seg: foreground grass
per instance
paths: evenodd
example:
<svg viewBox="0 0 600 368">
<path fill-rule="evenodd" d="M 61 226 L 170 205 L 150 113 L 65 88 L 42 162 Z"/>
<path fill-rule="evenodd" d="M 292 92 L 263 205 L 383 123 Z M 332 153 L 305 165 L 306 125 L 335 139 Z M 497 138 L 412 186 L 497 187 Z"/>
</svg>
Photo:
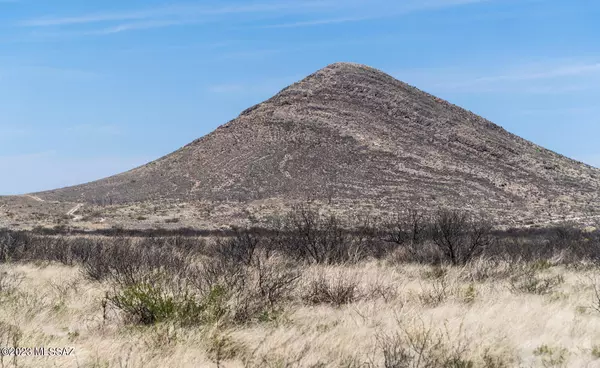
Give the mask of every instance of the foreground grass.
<svg viewBox="0 0 600 368">
<path fill-rule="evenodd" d="M 106 293 L 112 291 L 109 284 L 89 280 L 79 268 L 47 263 L 3 265 L 0 292 L 0 341 L 2 346 L 36 347 L 73 347 L 74 355 L 66 357 L 3 357 L 1 366 L 40 367 L 405 367 L 600 367 L 600 314 L 595 291 L 598 268 L 582 266 L 554 266 L 549 262 L 513 265 L 478 260 L 464 267 L 438 267 L 409 264 L 396 265 L 385 261 L 367 261 L 353 265 L 323 266 L 302 266 L 302 276 L 281 309 L 254 321 L 242 324 L 228 324 L 218 320 L 192 328 L 168 322 L 145 326 L 133 325 L 120 313 L 104 301 Z"/>
</svg>

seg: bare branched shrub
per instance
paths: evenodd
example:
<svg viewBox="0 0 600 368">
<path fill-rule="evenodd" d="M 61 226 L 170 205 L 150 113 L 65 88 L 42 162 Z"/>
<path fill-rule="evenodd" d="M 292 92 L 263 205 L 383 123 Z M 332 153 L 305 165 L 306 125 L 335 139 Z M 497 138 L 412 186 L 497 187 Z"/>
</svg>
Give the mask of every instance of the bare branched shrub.
<svg viewBox="0 0 600 368">
<path fill-rule="evenodd" d="M 408 209 L 397 213 L 385 222 L 383 227 L 384 237 L 386 241 L 394 243 L 400 246 L 406 245 L 412 250 L 416 246 L 421 245 L 426 239 L 428 220 L 424 213 L 417 209 Z"/>
<path fill-rule="evenodd" d="M 596 278 L 591 278 L 590 280 L 592 284 L 592 288 L 594 293 L 591 306 L 590 308 L 595 311 L 599 313 L 600 313 L 600 284 Z"/>
<path fill-rule="evenodd" d="M 284 303 L 290 300 L 291 294 L 302 275 L 298 268 L 282 258 L 264 250 L 256 250 L 253 255 L 248 265 L 232 261 L 229 257 L 205 260 L 199 266 L 193 267 L 186 277 L 199 295 L 207 295 L 217 288 L 223 292 L 223 306 L 226 310 L 224 317 L 233 323 L 246 323 L 253 319 L 270 320 L 279 314 Z"/>
<path fill-rule="evenodd" d="M 510 263 L 489 258 L 484 256 L 470 260 L 461 270 L 461 278 L 466 281 L 475 282 L 483 282 L 490 279 L 499 280 L 508 278 L 512 271 Z"/>
<path fill-rule="evenodd" d="M 20 261 L 28 251 L 31 240 L 29 235 L 23 232 L 0 231 L 0 262 Z"/>
<path fill-rule="evenodd" d="M 386 368 L 436 368 L 440 367 L 465 368 L 475 367 L 474 362 L 467 357 L 469 343 L 462 334 L 462 329 L 458 336 L 452 336 L 447 329 L 443 330 L 437 330 L 432 327 L 426 327 L 423 322 L 417 328 L 402 328 L 396 334 L 378 334 L 377 339 L 377 346 L 381 354 L 382 366 Z"/>
<path fill-rule="evenodd" d="M 23 335 L 23 333 L 19 327 L 11 324 L 0 321 L 0 345 L 4 348 L 10 348 L 17 349 L 21 346 L 21 342 Z M 3 368 L 5 360 L 10 360 L 13 367 L 18 367 L 18 354 L 14 354 L 11 356 L 4 356 L 7 354 L 0 354 L 0 364 Z"/>
<path fill-rule="evenodd" d="M 91 279 L 100 281 L 107 280 L 123 285 L 137 284 L 145 282 L 146 274 L 153 274 L 157 272 L 162 272 L 174 275 L 184 275 L 190 267 L 190 260 L 188 256 L 167 245 L 167 243 L 150 240 L 135 241 L 128 238 L 118 238 L 109 243 L 100 241 L 89 243 L 90 249 L 85 259 L 81 260 L 85 274 Z"/>
<path fill-rule="evenodd" d="M 420 302 L 424 305 L 432 307 L 436 307 L 444 303 L 449 297 L 453 295 L 454 291 L 446 275 L 438 278 L 433 279 L 426 285 L 421 284 L 422 290 L 418 295 Z"/>
<path fill-rule="evenodd" d="M 272 309 L 288 299 L 292 292 L 295 288 L 301 276 L 301 272 L 287 264 L 283 260 L 279 258 L 265 256 L 261 257 L 254 257 L 252 265 L 256 273 L 257 278 L 256 283 L 261 299 L 267 302 Z"/>
<path fill-rule="evenodd" d="M 329 279 L 324 273 L 320 273 L 312 280 L 308 284 L 302 295 L 303 300 L 307 303 L 312 304 L 329 304 L 338 307 L 355 302 L 359 299 L 358 281 L 352 278 L 346 277 L 341 273 Z"/>
<path fill-rule="evenodd" d="M 363 296 L 366 299 L 372 300 L 381 299 L 388 303 L 392 301 L 397 299 L 400 293 L 401 285 L 386 283 L 380 280 L 374 282 L 369 284 Z"/>
<path fill-rule="evenodd" d="M 244 288 L 239 288 L 230 294 L 230 320 L 235 323 L 245 323 L 256 319 L 264 322 L 274 320 L 281 314 L 283 305 L 290 300 L 293 292 L 301 276 L 299 269 L 278 257 L 263 254 L 255 255 L 251 265 L 245 268 Z"/>
<path fill-rule="evenodd" d="M 446 259 L 454 265 L 461 265 L 482 254 L 486 247 L 491 246 L 493 239 L 491 235 L 492 225 L 486 221 L 473 219 L 466 213 L 458 211 L 446 210 L 442 210 L 437 213 L 432 224 L 431 229 L 432 240 L 446 256 Z"/>
<path fill-rule="evenodd" d="M 18 288 L 23 280 L 23 276 L 17 274 L 13 272 L 9 272 L 5 271 L 0 267 L 0 301 L 6 296 L 13 294 Z"/>
<path fill-rule="evenodd" d="M 282 223 L 283 228 L 279 233 L 280 237 L 277 241 L 277 248 L 297 260 L 320 264 L 336 264 L 359 261 L 366 256 L 369 243 L 366 238 L 356 236 L 348 231 L 336 216 L 323 216 L 317 211 L 307 206 L 297 206 L 287 216 Z"/>
<path fill-rule="evenodd" d="M 237 229 L 234 236 L 224 239 L 217 239 L 215 246 L 215 256 L 218 258 L 246 265 L 250 265 L 253 259 L 254 254 L 258 247 L 262 238 L 248 230 L 245 231 Z"/>
</svg>

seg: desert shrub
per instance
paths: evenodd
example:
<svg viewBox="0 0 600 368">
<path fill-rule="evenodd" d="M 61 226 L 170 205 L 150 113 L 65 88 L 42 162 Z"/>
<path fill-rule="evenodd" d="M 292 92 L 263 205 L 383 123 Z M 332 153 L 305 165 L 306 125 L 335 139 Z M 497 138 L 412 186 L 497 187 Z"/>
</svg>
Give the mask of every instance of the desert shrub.
<svg viewBox="0 0 600 368">
<path fill-rule="evenodd" d="M 486 368 L 508 368 L 514 366 L 514 360 L 512 356 L 505 354 L 504 355 L 494 354 L 490 352 L 490 349 L 486 349 L 483 353 L 481 360 L 481 367 Z"/>
<path fill-rule="evenodd" d="M 245 347 L 234 340 L 231 336 L 214 333 L 208 338 L 207 354 L 209 359 L 216 364 L 217 367 L 221 367 L 221 364 L 225 361 L 232 360 L 244 355 L 245 351 Z"/>
<path fill-rule="evenodd" d="M 338 264 L 358 261 L 366 257 L 369 242 L 366 237 L 353 236 L 343 225 L 336 216 L 323 216 L 313 209 L 306 206 L 297 206 L 279 223 L 282 227 L 278 233 L 279 237 L 273 243 L 275 247 L 296 260 L 319 264 Z"/>
<path fill-rule="evenodd" d="M 387 241 L 395 243 L 399 245 L 412 244 L 421 244 L 426 238 L 427 228 L 428 224 L 427 219 L 424 213 L 416 209 L 407 209 L 407 210 L 399 212 L 384 222 L 383 229 L 384 236 Z"/>
<path fill-rule="evenodd" d="M 301 272 L 297 268 L 290 265 L 280 258 L 263 254 L 257 254 L 251 265 L 245 268 L 243 288 L 234 289 L 230 296 L 231 305 L 230 318 L 235 323 L 245 323 L 253 320 L 268 321 L 275 319 L 281 314 L 284 303 L 290 300 L 293 292 L 301 276 Z"/>
<path fill-rule="evenodd" d="M 20 260 L 20 256 L 23 251 L 24 247 L 29 244 L 30 240 L 29 236 L 26 233 L 22 232 L 0 231 L 0 262 L 9 262 L 13 260 Z"/>
<path fill-rule="evenodd" d="M 273 308 L 282 302 L 287 300 L 296 286 L 301 276 L 301 272 L 296 269 L 291 267 L 280 260 L 272 257 L 264 256 L 266 257 L 255 257 L 252 265 L 256 273 L 256 284 L 258 292 L 262 300 L 266 301 L 271 308 Z"/>
<path fill-rule="evenodd" d="M 533 350 L 533 354 L 540 359 L 543 366 L 547 368 L 556 367 L 565 367 L 568 359 L 569 351 L 564 348 L 555 347 L 551 347 L 547 345 L 542 345 Z"/>
<path fill-rule="evenodd" d="M 210 290 L 208 294 L 204 298 L 203 306 L 204 318 L 204 322 L 213 323 L 217 322 L 222 318 L 228 313 L 227 304 L 226 306 L 227 298 L 227 290 L 223 286 L 219 285 L 214 285 Z"/>
<path fill-rule="evenodd" d="M 393 300 L 397 300 L 400 293 L 401 286 L 395 283 L 386 283 L 380 280 L 375 281 L 368 284 L 365 291 L 361 293 L 361 297 L 368 300 L 372 300 L 381 299 L 388 303 Z"/>
<path fill-rule="evenodd" d="M 486 221 L 482 220 L 475 220 L 464 212 L 448 210 L 440 210 L 434 218 L 431 227 L 431 235 L 433 241 L 443 253 L 448 261 L 455 265 L 461 265 L 482 254 L 486 248 L 492 244 L 493 240 L 491 233 L 492 225 Z"/>
<path fill-rule="evenodd" d="M 592 278 L 590 279 L 592 286 L 593 292 L 594 292 L 591 305 L 590 308 L 595 311 L 599 313 L 600 313 L 600 284 L 596 278 Z"/>
<path fill-rule="evenodd" d="M 127 238 L 117 238 L 108 243 L 102 241 L 87 243 L 89 250 L 81 261 L 85 274 L 90 278 L 97 281 L 108 280 L 121 285 L 130 285 L 142 283 L 147 273 L 159 271 L 175 275 L 185 274 L 190 266 L 190 260 L 188 256 L 167 245 L 163 242 L 157 243 L 151 239 L 137 242 Z"/>
<path fill-rule="evenodd" d="M 401 336 L 397 334 L 398 335 L 382 335 L 378 337 L 378 348 L 380 349 L 383 356 L 383 367 L 388 368 L 402 368 L 411 366 L 412 357 L 408 348 L 404 344 L 404 342 Z"/>
<path fill-rule="evenodd" d="M 424 271 L 422 275 L 426 279 L 434 280 L 441 279 L 447 277 L 449 269 L 449 267 L 441 265 L 433 265 L 428 269 Z"/>
<path fill-rule="evenodd" d="M 260 250 L 254 253 L 248 265 L 234 261 L 230 258 L 214 258 L 203 261 L 200 265 L 193 267 L 186 277 L 195 290 L 202 296 L 215 291 L 215 287 L 222 292 L 227 305 L 227 314 L 224 318 L 229 322 L 237 324 L 244 323 L 254 320 L 270 320 L 279 315 L 283 304 L 289 300 L 302 274 L 297 267 L 284 259 L 264 250 Z"/>
<path fill-rule="evenodd" d="M 591 350 L 591 354 L 594 359 L 600 359 L 600 345 L 594 345 Z"/>
<path fill-rule="evenodd" d="M 17 326 L 7 323 L 0 321 L 0 346 L 4 347 L 8 347 L 17 349 L 21 346 L 21 342 L 23 337 L 23 333 L 21 329 Z M 3 368 L 5 365 L 5 360 L 11 360 L 11 366 L 18 367 L 18 354 L 13 354 L 13 356 L 5 356 L 5 354 L 0 354 L 0 364 Z"/>
<path fill-rule="evenodd" d="M 558 248 L 565 248 L 571 246 L 575 244 L 579 244 L 584 241 L 585 235 L 582 230 L 578 229 L 572 224 L 562 224 L 548 230 L 550 233 L 548 237 L 550 244 Z"/>
<path fill-rule="evenodd" d="M 600 231 L 584 231 L 575 224 L 562 224 L 554 227 L 537 229 L 512 229 L 496 234 L 498 240 L 493 247 L 488 247 L 485 252 L 486 256 L 502 259 L 508 262 L 533 262 L 544 260 L 568 265 L 583 262 L 589 262 L 596 263 L 600 262 Z"/>
<path fill-rule="evenodd" d="M 386 368 L 456 368 L 475 368 L 475 363 L 467 357 L 468 341 L 461 335 L 452 337 L 447 331 L 433 329 L 422 324 L 414 328 L 402 328 L 396 334 L 379 334 L 376 339 L 378 349 L 381 355 L 382 366 Z"/>
<path fill-rule="evenodd" d="M 427 306 L 434 307 L 438 306 L 444 303 L 449 297 L 453 295 L 454 291 L 451 286 L 447 276 L 444 276 L 430 280 L 432 281 L 425 285 L 422 284 L 422 291 L 418 295 L 419 300 L 422 304 Z"/>
<path fill-rule="evenodd" d="M 171 319 L 175 316 L 176 312 L 175 302 L 172 296 L 167 295 L 161 288 L 147 284 L 131 284 L 107 297 L 113 306 L 122 311 L 129 317 L 136 320 L 135 322 L 148 325 Z"/>
<path fill-rule="evenodd" d="M 394 246 L 388 250 L 389 259 L 396 263 L 402 263 L 413 262 L 427 264 L 438 264 L 446 257 L 432 241 L 432 217 L 421 210 L 410 208 L 397 213 L 383 221 L 382 227 L 379 232 L 385 242 Z"/>
<path fill-rule="evenodd" d="M 572 224 L 540 229 L 514 229 L 492 232 L 490 224 L 459 211 L 443 210 L 431 217 L 415 210 L 409 210 L 381 222 L 368 217 L 348 219 L 343 222 L 338 217 L 321 215 L 317 209 L 308 205 L 296 206 L 289 214 L 274 217 L 272 226 L 263 229 L 257 228 L 217 231 L 182 229 L 125 230 L 121 229 L 99 230 L 84 237 L 76 237 L 78 230 L 64 229 L 71 237 L 59 236 L 65 233 L 41 229 L 31 232 L 0 230 L 0 262 L 50 261 L 69 265 L 83 264 L 92 279 L 103 280 L 115 272 L 125 274 L 127 266 L 107 266 L 124 259 L 133 267 L 157 267 L 175 269 L 182 266 L 181 258 L 189 263 L 204 256 L 229 259 L 248 265 L 253 254 L 258 249 L 288 257 L 298 262 L 324 264 L 340 264 L 357 262 L 369 257 L 380 259 L 386 258 L 397 263 L 414 262 L 429 264 L 450 263 L 456 265 L 464 265 L 480 257 L 506 263 L 550 261 L 554 264 L 600 263 L 600 231 L 576 229 Z M 217 240 L 209 247 L 197 236 L 213 235 Z M 125 243 L 126 250 L 117 250 Z"/>
<path fill-rule="evenodd" d="M 14 273 L 5 271 L 0 267 L 0 301 L 5 296 L 9 295 L 15 292 L 18 288 L 23 280 L 22 276 Z"/>
<path fill-rule="evenodd" d="M 108 303 L 125 315 L 130 322 L 148 325 L 169 321 L 181 324 L 185 326 L 189 325 L 210 324 L 217 322 L 227 314 L 226 302 L 227 292 L 221 285 L 214 285 L 204 296 L 194 295 L 186 285 L 174 284 L 162 279 L 164 276 L 156 274 L 153 281 L 116 287 L 114 291 L 106 296 Z"/>
<path fill-rule="evenodd" d="M 216 285 L 220 285 L 232 292 L 245 289 L 247 280 L 247 267 L 242 264 L 229 261 L 224 259 L 208 258 L 199 263 L 190 267 L 186 274 L 186 278 L 189 282 L 191 286 L 201 294 L 209 293 Z"/>
<path fill-rule="evenodd" d="M 252 262 L 254 254 L 258 247 L 261 240 L 260 236 L 251 232 L 251 231 L 236 230 L 234 236 L 224 239 L 217 239 L 214 248 L 215 257 L 228 261 L 248 265 Z"/>
<path fill-rule="evenodd" d="M 308 283 L 307 287 L 302 296 L 303 300 L 307 303 L 312 304 L 329 304 L 338 307 L 355 302 L 359 299 L 358 287 L 358 283 L 355 279 L 346 277 L 341 274 L 329 279 L 325 274 L 321 273 Z"/>
<path fill-rule="evenodd" d="M 535 269 L 528 267 L 525 270 L 519 271 L 509 279 L 509 287 L 512 292 L 517 293 L 526 293 L 540 295 L 546 295 L 552 292 L 560 285 L 564 282 L 564 278 L 560 275 L 548 276 L 540 276 Z"/>
<path fill-rule="evenodd" d="M 477 290 L 473 284 L 469 284 L 463 291 L 462 289 L 462 301 L 467 304 L 469 304 L 473 303 L 476 299 L 478 295 L 478 294 Z"/>
<path fill-rule="evenodd" d="M 461 269 L 461 279 L 470 282 L 483 282 L 490 279 L 498 280 L 507 278 L 511 275 L 512 269 L 509 262 L 486 257 L 482 256 L 471 260 Z"/>
</svg>

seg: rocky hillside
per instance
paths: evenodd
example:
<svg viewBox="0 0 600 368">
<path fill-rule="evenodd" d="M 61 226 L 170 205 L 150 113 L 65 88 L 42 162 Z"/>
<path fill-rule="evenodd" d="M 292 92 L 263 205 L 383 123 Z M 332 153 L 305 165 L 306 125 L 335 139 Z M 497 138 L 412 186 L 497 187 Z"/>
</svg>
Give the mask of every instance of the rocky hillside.
<svg viewBox="0 0 600 368">
<path fill-rule="evenodd" d="M 173 153 L 149 164 L 119 175 L 91 183 L 36 194 L 44 200 L 114 204 L 156 200 L 249 202 L 267 199 L 286 201 L 316 199 L 328 202 L 360 203 L 375 207 L 387 207 L 408 201 L 427 206 L 445 205 L 487 209 L 517 210 L 534 207 L 573 210 L 589 203 L 600 190 L 600 170 L 562 156 L 531 143 L 472 113 L 410 86 L 382 72 L 366 66 L 337 62 L 288 87 L 272 98 L 241 113 L 239 117 Z"/>
</svg>

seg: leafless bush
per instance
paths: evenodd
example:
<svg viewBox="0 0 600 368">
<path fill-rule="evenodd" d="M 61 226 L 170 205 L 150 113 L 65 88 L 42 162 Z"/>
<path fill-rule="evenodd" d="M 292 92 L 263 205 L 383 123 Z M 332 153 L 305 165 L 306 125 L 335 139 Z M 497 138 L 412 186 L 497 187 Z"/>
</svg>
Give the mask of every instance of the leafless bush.
<svg viewBox="0 0 600 368">
<path fill-rule="evenodd" d="M 408 209 L 396 214 L 385 222 L 383 227 L 384 239 L 400 246 L 407 246 L 409 250 L 415 252 L 415 247 L 421 245 L 426 239 L 428 220 L 424 213 L 417 209 Z"/>
<path fill-rule="evenodd" d="M 284 259 L 264 250 L 256 250 L 247 265 L 234 261 L 230 258 L 213 258 L 205 260 L 190 270 L 186 276 L 199 295 L 208 295 L 218 288 L 222 293 L 226 317 L 233 323 L 244 323 L 254 319 L 267 320 L 273 319 L 280 311 L 283 304 L 289 300 L 294 289 L 301 276 L 299 269 Z"/>
<path fill-rule="evenodd" d="M 438 306 L 442 304 L 451 296 L 453 291 L 447 276 L 445 275 L 440 277 L 432 279 L 427 285 L 421 285 L 423 291 L 418 295 L 419 299 L 423 305 L 434 307 Z"/>
<path fill-rule="evenodd" d="M 380 280 L 376 280 L 376 281 L 368 285 L 365 291 L 362 296 L 366 299 L 381 299 L 388 303 L 393 300 L 397 299 L 400 293 L 401 286 L 395 283 L 391 284 L 388 284 Z"/>
<path fill-rule="evenodd" d="M 0 346 L 5 347 L 17 349 L 21 346 L 21 342 L 23 335 L 23 333 L 19 327 L 11 324 L 0 321 Z M 13 354 L 12 357 L 9 356 L 5 356 L 5 354 L 0 354 L 0 364 L 3 368 L 5 359 L 11 361 L 13 367 L 18 367 L 18 354 Z"/>
<path fill-rule="evenodd" d="M 262 321 L 269 321 L 277 318 L 282 311 L 283 304 L 289 301 L 302 273 L 295 267 L 276 257 L 260 254 L 253 259 L 252 264 L 245 269 L 245 287 L 230 294 L 231 310 L 230 317 L 234 323 L 245 323 L 254 319 Z"/>
<path fill-rule="evenodd" d="M 473 361 L 467 358 L 468 342 L 461 332 L 458 336 L 452 336 L 447 330 L 437 330 L 421 323 L 420 327 L 412 328 L 402 328 L 396 334 L 378 334 L 377 339 L 377 346 L 382 355 L 382 366 L 386 368 L 451 368 L 471 368 L 475 366 Z"/>
<path fill-rule="evenodd" d="M 23 279 L 22 275 L 15 274 L 14 272 L 7 272 L 0 268 L 0 299 L 1 301 L 4 297 L 13 293 L 17 290 L 21 283 Z"/>
<path fill-rule="evenodd" d="M 464 264 L 475 257 L 480 255 L 484 252 L 485 248 L 491 245 L 493 240 L 491 234 L 492 226 L 489 222 L 482 220 L 475 220 L 466 213 L 458 211 L 446 210 L 440 210 L 435 217 L 431 227 L 432 240 L 444 254 L 449 262 L 455 265 Z"/>
<path fill-rule="evenodd" d="M 164 272 L 174 276 L 184 274 L 188 269 L 190 265 L 189 259 L 172 248 L 147 241 L 136 242 L 126 238 L 118 238 L 109 243 L 103 242 L 96 242 L 88 245 L 92 246 L 85 259 L 81 260 L 86 275 L 95 280 L 109 280 L 118 284 L 127 285 L 137 284 L 143 281 L 147 274 Z"/>
<path fill-rule="evenodd" d="M 304 301 L 310 304 L 329 304 L 337 307 L 357 301 L 359 298 L 358 287 L 358 283 L 355 279 L 346 277 L 344 275 L 340 274 L 330 279 L 325 274 L 321 273 L 309 282 L 305 291 L 302 297 Z"/>
<path fill-rule="evenodd" d="M 216 257 L 225 260 L 246 265 L 250 265 L 253 259 L 254 254 L 258 247 L 261 241 L 261 237 L 249 231 L 236 230 L 235 235 L 226 239 L 217 239 L 214 249 Z"/>
<path fill-rule="evenodd" d="M 289 254 L 294 255 L 296 259 L 319 264 L 332 264 L 348 262 L 354 258 L 353 256 L 356 252 L 355 244 L 352 244 L 352 239 L 337 217 L 332 215 L 328 217 L 321 216 L 317 211 L 305 206 L 298 206 L 287 217 L 285 223 L 285 233 L 282 244 L 285 251 Z"/>
<path fill-rule="evenodd" d="M 21 259 L 23 254 L 26 253 L 27 246 L 30 244 L 30 239 L 29 235 L 23 232 L 0 231 L 0 262 L 8 262 Z"/>
<path fill-rule="evenodd" d="M 263 257 L 258 256 L 253 259 L 252 266 L 256 272 L 256 285 L 259 293 L 262 300 L 266 301 L 272 309 L 279 304 L 287 299 L 296 286 L 301 274 L 298 270 L 288 265 L 282 260 L 272 257 L 265 256 Z"/>
<path fill-rule="evenodd" d="M 482 282 L 491 279 L 505 279 L 509 277 L 512 271 L 509 262 L 493 259 L 484 256 L 470 260 L 461 270 L 461 275 L 463 280 L 471 282 Z"/>
<path fill-rule="evenodd" d="M 596 312 L 600 313 L 600 283 L 599 283 L 597 278 L 591 278 L 590 281 L 591 281 L 594 294 L 592 301 L 591 308 L 590 306 L 591 309 L 596 311 Z"/>
</svg>

